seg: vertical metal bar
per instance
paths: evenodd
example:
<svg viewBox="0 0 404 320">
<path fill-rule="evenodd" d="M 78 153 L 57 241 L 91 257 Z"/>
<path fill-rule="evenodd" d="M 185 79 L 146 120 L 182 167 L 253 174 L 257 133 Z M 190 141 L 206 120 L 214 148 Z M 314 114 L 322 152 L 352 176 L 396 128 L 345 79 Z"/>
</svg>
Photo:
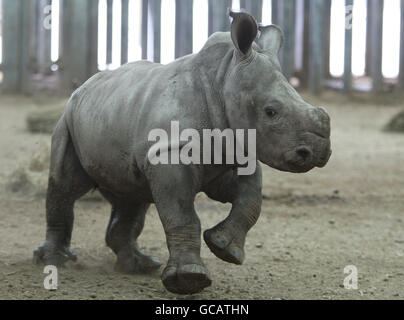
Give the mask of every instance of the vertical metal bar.
<svg viewBox="0 0 404 320">
<path fill-rule="evenodd" d="M 3 35 L 2 39 L 3 57 L 3 69 L 4 77 L 2 85 L 2 89 L 6 91 L 18 91 L 20 88 L 20 76 L 19 67 L 21 48 L 20 50 L 21 40 L 21 1 L 13 1 L 9 2 L 3 1 L 2 5 L 3 23 L 2 28 Z"/>
<path fill-rule="evenodd" d="M 400 60 L 399 79 L 399 87 L 400 89 L 404 89 L 404 0 L 401 0 L 401 23 L 400 42 Z"/>
<path fill-rule="evenodd" d="M 69 36 L 64 37 L 63 48 L 63 85 L 65 90 L 70 91 L 75 89 L 79 86 L 86 80 L 87 71 L 87 52 L 86 47 L 87 37 L 86 26 L 87 16 L 85 11 L 87 6 L 83 0 L 70 0 L 68 1 L 63 1 L 63 14 L 64 34 Z"/>
<path fill-rule="evenodd" d="M 175 40 L 175 56 L 176 58 L 192 53 L 193 37 L 193 0 L 176 0 L 176 9 Z"/>
<path fill-rule="evenodd" d="M 216 32 L 221 31 L 230 31 L 230 25 L 228 17 L 227 11 L 231 6 L 231 0 L 219 0 L 221 1 L 213 0 L 209 0 L 208 4 L 209 8 L 209 21 L 208 34 L 210 35 Z"/>
<path fill-rule="evenodd" d="M 303 12 L 300 14 L 303 14 L 303 38 L 302 43 L 303 41 L 302 50 L 302 70 L 300 74 L 301 86 L 304 88 L 308 88 L 309 84 L 309 80 L 310 58 L 310 29 L 310 0 L 304 0 L 303 8 Z"/>
<path fill-rule="evenodd" d="M 366 32 L 366 42 L 365 69 L 365 73 L 366 75 L 370 75 L 371 71 L 371 57 L 370 59 L 372 48 L 372 43 L 371 26 L 371 22 L 370 17 L 373 16 L 373 8 L 370 3 L 373 0 L 367 0 L 367 11 Z"/>
<path fill-rule="evenodd" d="M 370 74 L 372 79 L 373 85 L 373 91 L 377 92 L 382 90 L 383 85 L 382 66 L 382 49 L 383 27 L 383 16 L 384 0 L 370 0 L 369 4 L 371 9 L 370 14 L 368 21 L 370 22 L 370 36 L 372 39 L 370 48 Z"/>
<path fill-rule="evenodd" d="M 59 76 L 59 81 L 60 83 L 62 79 L 61 73 L 61 69 L 63 69 L 62 62 L 64 59 L 63 49 L 64 45 L 65 37 L 65 23 L 63 17 L 64 11 L 65 13 L 65 7 L 64 2 L 65 1 L 61 0 L 59 6 L 59 44 L 58 48 L 59 52 L 59 57 L 58 61 L 59 67 L 58 78 Z"/>
<path fill-rule="evenodd" d="M 208 36 L 209 36 L 214 33 L 213 30 L 213 14 L 214 12 L 213 3 L 212 1 L 214 0 L 209 0 L 208 3 Z"/>
<path fill-rule="evenodd" d="M 271 5 L 272 24 L 280 25 L 279 24 L 279 18 L 278 20 L 279 14 L 279 4 L 280 4 L 279 0 L 272 0 Z"/>
<path fill-rule="evenodd" d="M 62 90 L 68 93 L 75 89 L 87 80 L 91 75 L 97 71 L 97 34 L 96 30 L 98 25 L 97 21 L 98 1 L 94 0 L 89 1 L 83 0 L 70 0 L 66 1 L 62 1 L 62 21 L 63 39 L 61 49 L 61 76 Z"/>
<path fill-rule="evenodd" d="M 72 34 L 72 23 L 73 23 L 71 18 L 73 14 L 73 9 L 70 1 L 63 0 L 61 3 L 60 14 L 61 30 L 59 62 L 60 69 L 59 70 L 60 80 L 62 88 L 61 89 L 66 92 L 69 92 L 71 88 L 71 81 L 69 73 L 70 55 L 71 40 Z"/>
<path fill-rule="evenodd" d="M 322 42 L 323 38 L 322 36 L 323 20 L 322 14 L 324 6 L 324 0 L 311 0 L 310 3 L 310 46 L 309 65 L 309 88 L 311 93 L 315 95 L 319 95 L 322 91 L 323 65 L 323 57 L 322 50 L 323 46 Z"/>
<path fill-rule="evenodd" d="M 106 61 L 107 65 L 112 63 L 112 31 L 113 5 L 113 0 L 107 0 L 107 44 Z"/>
<path fill-rule="evenodd" d="M 128 0 L 122 0 L 121 13 L 121 64 L 125 64 L 128 60 L 128 14 L 129 4 Z"/>
<path fill-rule="evenodd" d="M 87 63 L 87 71 L 88 77 L 98 72 L 98 4 L 99 0 L 92 0 L 87 3 L 88 17 L 87 19 L 88 23 L 88 41 L 87 46 L 88 50 Z"/>
<path fill-rule="evenodd" d="M 284 44 L 282 49 L 280 53 L 280 59 L 284 75 L 288 80 L 292 77 L 294 70 L 294 61 L 295 27 L 295 0 L 283 0 L 281 8 L 282 10 L 281 14 L 282 26 L 284 34 Z"/>
<path fill-rule="evenodd" d="M 241 0 L 240 3 L 240 7 L 246 9 L 246 11 L 253 15 L 255 19 L 259 22 L 262 20 L 262 0 Z"/>
<path fill-rule="evenodd" d="M 345 25 L 345 35 L 344 58 L 344 91 L 345 93 L 349 93 L 352 89 L 352 25 L 350 26 Z M 353 5 L 353 0 L 345 0 L 345 4 L 346 8 Z"/>
<path fill-rule="evenodd" d="M 154 62 L 160 62 L 160 58 L 161 36 L 161 0 L 149 0 L 149 8 L 148 29 L 152 31 L 152 34 L 148 38 L 152 40 L 153 55 L 152 57 Z M 148 43 L 148 47 L 150 48 L 150 43 Z"/>
<path fill-rule="evenodd" d="M 284 18 L 284 6 L 285 8 L 284 0 L 282 0 L 278 2 L 277 7 L 277 23 L 282 29 L 285 23 Z"/>
<path fill-rule="evenodd" d="M 39 72 L 46 74 L 50 74 L 51 72 L 50 68 L 51 62 L 51 27 L 49 23 L 50 22 L 49 17 L 50 19 L 51 10 L 49 10 L 51 5 L 51 0 L 40 0 L 38 8 L 38 23 L 37 27 L 38 37 L 37 52 L 39 68 Z"/>
<path fill-rule="evenodd" d="M 31 27 L 30 13 L 33 3 L 27 0 L 16 0 L 12 1 L 2 1 L 3 25 L 2 24 L 3 38 L 3 70 L 4 78 L 1 86 L 2 90 L 7 91 L 16 92 L 20 91 L 25 92 L 29 91 L 30 78 L 31 74 L 29 70 L 29 35 Z"/>
<path fill-rule="evenodd" d="M 32 2 L 27 0 L 19 0 L 22 2 L 21 7 L 21 29 L 21 42 L 20 51 L 21 49 L 20 58 L 20 63 L 19 67 L 21 76 L 20 90 L 23 92 L 29 92 L 31 83 L 32 74 L 29 68 L 29 39 L 30 29 L 34 26 L 30 18 L 30 11 L 32 10 L 33 6 Z"/>
<path fill-rule="evenodd" d="M 330 66 L 329 68 L 330 60 L 330 46 L 331 14 L 331 4 L 332 0 L 324 0 L 325 4 L 324 3 L 323 24 L 323 36 L 324 34 L 323 43 L 323 47 L 324 59 L 323 57 L 324 65 L 323 69 L 324 73 L 324 77 L 329 77 L 330 75 Z"/>
<path fill-rule="evenodd" d="M 148 56 L 148 52 L 147 48 L 148 44 L 148 0 L 142 0 L 142 13 L 141 34 L 141 38 L 142 56 L 142 60 L 146 60 Z"/>
<path fill-rule="evenodd" d="M 29 66 L 31 70 L 34 74 L 38 72 L 38 42 L 39 44 L 38 37 L 38 32 L 40 25 L 39 13 L 40 9 L 40 2 L 34 2 L 32 6 L 32 10 L 30 12 L 30 18 L 33 27 L 30 29 L 29 42 Z"/>
</svg>

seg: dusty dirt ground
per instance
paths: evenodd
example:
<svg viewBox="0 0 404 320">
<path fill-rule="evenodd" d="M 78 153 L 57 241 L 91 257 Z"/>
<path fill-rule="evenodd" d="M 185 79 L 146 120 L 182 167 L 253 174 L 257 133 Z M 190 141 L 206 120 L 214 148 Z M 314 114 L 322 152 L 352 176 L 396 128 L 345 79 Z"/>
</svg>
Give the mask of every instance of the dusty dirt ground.
<svg viewBox="0 0 404 320">
<path fill-rule="evenodd" d="M 199 294 L 191 296 L 176 296 L 166 291 L 159 278 L 162 269 L 151 275 L 123 275 L 113 271 L 114 255 L 105 245 L 104 238 L 110 207 L 106 202 L 77 201 L 72 244 L 78 255 L 79 261 L 59 270 L 59 286 L 57 291 L 48 291 L 43 288 L 43 266 L 32 265 L 32 251 L 44 240 L 45 228 L 44 199 L 25 191 L 14 193 L 6 187 L 10 174 L 18 168 L 29 166 L 32 157 L 42 145 L 49 143 L 50 136 L 29 134 L 25 128 L 25 118 L 28 111 L 37 108 L 32 98 L 2 95 L 0 102 L 0 299 L 267 299 L 404 299 L 404 135 L 385 133 L 380 130 L 391 116 L 400 110 L 400 102 L 393 106 L 381 99 L 377 105 L 363 102 L 349 103 L 344 99 L 325 97 L 326 101 L 315 101 L 327 107 L 332 119 L 333 155 L 327 167 L 301 175 L 281 173 L 267 167 L 264 168 L 263 208 L 259 223 L 250 231 L 246 244 L 246 260 L 242 267 L 228 264 L 216 258 L 203 242 L 202 256 L 212 275 L 213 285 Z M 145 229 L 139 241 L 146 252 L 154 254 L 165 262 L 168 256 L 162 227 L 154 207 L 148 213 Z M 196 206 L 204 229 L 214 225 L 226 216 L 230 206 L 214 202 L 200 194 Z M 348 265 L 356 265 L 359 273 L 358 290 L 348 290 L 343 287 L 344 269 Z"/>
</svg>

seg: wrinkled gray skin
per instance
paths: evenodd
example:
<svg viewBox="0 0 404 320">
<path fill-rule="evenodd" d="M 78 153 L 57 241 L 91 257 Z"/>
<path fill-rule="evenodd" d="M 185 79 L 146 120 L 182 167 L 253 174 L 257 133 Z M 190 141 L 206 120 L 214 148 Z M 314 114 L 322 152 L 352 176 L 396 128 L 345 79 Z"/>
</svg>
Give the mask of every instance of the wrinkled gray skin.
<svg viewBox="0 0 404 320">
<path fill-rule="evenodd" d="M 282 43 L 282 32 L 275 26 L 260 27 L 248 13 L 229 13 L 233 18 L 231 33 L 217 33 L 211 36 L 202 50 L 197 54 L 186 56 L 167 65 L 156 64 L 144 61 L 127 64 L 116 70 L 98 73 L 73 93 L 52 137 L 51 164 L 46 206 L 47 216 L 46 240 L 34 253 L 35 260 L 59 266 L 70 259 L 77 260 L 70 247 L 74 201 L 96 186 L 112 205 L 112 212 L 106 235 L 106 243 L 117 255 L 116 269 L 125 272 L 147 272 L 161 267 L 158 259 L 147 255 L 140 250 L 136 241 L 143 228 L 146 212 L 151 202 L 155 203 L 165 232 L 170 257 L 161 279 L 169 291 L 182 294 L 199 292 L 211 284 L 211 278 L 200 256 L 201 236 L 200 222 L 194 208 L 194 200 L 197 192 L 204 192 L 213 200 L 232 203 L 232 209 L 227 218 L 216 226 L 204 232 L 204 240 L 213 253 L 224 261 L 240 264 L 244 261 L 244 244 L 247 233 L 259 217 L 261 206 L 261 169 L 258 163 L 256 172 L 249 176 L 238 176 L 235 165 L 151 165 L 147 159 L 148 150 L 154 142 L 148 142 L 148 133 L 156 127 L 170 132 L 170 121 L 179 121 L 180 129 L 193 128 L 201 133 L 204 128 L 257 129 L 257 160 L 276 169 L 292 172 L 306 172 L 315 167 L 323 167 L 330 157 L 330 121 L 326 112 L 305 102 L 282 75 L 277 55 Z M 260 37 L 255 40 L 259 29 Z"/>
</svg>

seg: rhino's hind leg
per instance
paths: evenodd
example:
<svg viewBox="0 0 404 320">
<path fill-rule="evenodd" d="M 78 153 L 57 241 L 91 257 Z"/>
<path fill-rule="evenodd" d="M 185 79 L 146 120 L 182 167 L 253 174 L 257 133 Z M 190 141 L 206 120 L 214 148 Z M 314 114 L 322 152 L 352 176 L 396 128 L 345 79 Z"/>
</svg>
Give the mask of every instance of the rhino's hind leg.
<svg viewBox="0 0 404 320">
<path fill-rule="evenodd" d="M 143 228 L 145 220 L 145 215 L 150 204 L 143 203 L 138 204 L 128 201 L 119 200 L 110 195 L 107 195 L 105 191 L 101 191 L 104 195 L 112 204 L 112 210 L 110 220 L 107 228 L 106 241 L 107 245 L 112 249 L 117 256 L 117 261 L 115 266 L 115 270 L 126 273 L 144 273 L 151 272 L 158 269 L 161 265 L 160 261 L 155 257 L 145 254 L 139 247 L 137 243 L 137 239 Z"/>
<path fill-rule="evenodd" d="M 216 181 L 211 188 L 205 191 L 210 198 L 223 202 L 232 202 L 232 208 L 230 213 L 227 218 L 212 228 L 204 231 L 204 239 L 210 250 L 219 258 L 227 262 L 238 264 L 242 264 L 245 256 L 244 251 L 244 247 L 246 236 L 248 232 L 256 222 L 260 214 L 262 198 L 261 193 L 261 170 L 258 163 L 256 173 L 250 176 L 238 176 L 234 173 L 228 173 L 221 177 L 220 181 Z"/>
<path fill-rule="evenodd" d="M 70 244 L 74 217 L 73 209 L 75 201 L 94 187 L 94 184 L 82 167 L 76 154 L 74 149 L 63 117 L 58 124 L 52 137 L 51 156 L 50 172 L 46 200 L 46 220 L 47 224 L 46 239 L 44 243 L 34 251 L 34 262 L 37 263 L 43 262 L 47 265 L 54 265 L 59 266 L 70 260 L 76 261 L 76 256 L 70 248 Z"/>
</svg>

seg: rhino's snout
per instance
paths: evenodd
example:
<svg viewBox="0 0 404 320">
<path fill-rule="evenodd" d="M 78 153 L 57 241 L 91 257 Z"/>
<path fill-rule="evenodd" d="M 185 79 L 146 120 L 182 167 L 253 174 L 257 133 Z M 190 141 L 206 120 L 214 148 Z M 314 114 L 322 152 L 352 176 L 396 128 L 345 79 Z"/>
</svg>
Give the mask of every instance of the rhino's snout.
<svg viewBox="0 0 404 320">
<path fill-rule="evenodd" d="M 326 109 L 322 107 L 318 107 L 313 109 L 311 115 L 313 120 L 315 124 L 312 133 L 316 136 L 313 140 L 315 147 L 315 166 L 321 168 L 325 166 L 328 162 L 332 153 L 330 143 L 331 127 L 330 122 L 330 118 Z"/>
<path fill-rule="evenodd" d="M 330 157 L 332 152 L 328 142 L 324 150 L 320 156 L 316 156 L 314 150 L 309 146 L 300 146 L 291 151 L 285 153 L 284 157 L 285 162 L 290 172 L 302 173 L 307 172 L 316 167 L 322 168 L 326 165 Z"/>
<path fill-rule="evenodd" d="M 324 167 L 327 163 L 331 155 L 330 136 L 330 118 L 326 110 L 321 107 L 310 107 L 308 111 L 307 125 L 305 129 L 307 131 L 299 138 L 300 142 L 298 146 L 288 151 L 284 155 L 284 161 L 288 169 L 286 170 L 293 172 L 301 173 L 309 171 L 315 167 Z"/>
</svg>

